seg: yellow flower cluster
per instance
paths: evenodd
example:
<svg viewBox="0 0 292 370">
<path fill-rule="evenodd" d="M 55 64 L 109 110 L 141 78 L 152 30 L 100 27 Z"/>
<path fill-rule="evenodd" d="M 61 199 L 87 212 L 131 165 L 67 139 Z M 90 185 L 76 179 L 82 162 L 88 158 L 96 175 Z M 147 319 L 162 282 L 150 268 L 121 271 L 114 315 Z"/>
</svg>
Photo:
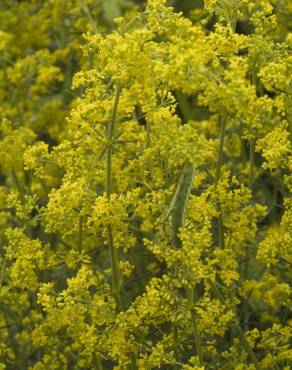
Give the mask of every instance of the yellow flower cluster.
<svg viewBox="0 0 292 370">
<path fill-rule="evenodd" d="M 291 3 L 287 0 L 206 0 L 189 14 L 186 9 L 195 3 L 187 0 L 173 1 L 173 7 L 165 0 L 148 0 L 140 7 L 133 0 L 1 1 L 0 9 L 0 369 L 113 369 L 118 370 L 185 369 L 288 370 L 292 361 L 290 308 L 291 304 L 292 187 L 291 132 L 292 122 L 291 39 Z"/>
</svg>

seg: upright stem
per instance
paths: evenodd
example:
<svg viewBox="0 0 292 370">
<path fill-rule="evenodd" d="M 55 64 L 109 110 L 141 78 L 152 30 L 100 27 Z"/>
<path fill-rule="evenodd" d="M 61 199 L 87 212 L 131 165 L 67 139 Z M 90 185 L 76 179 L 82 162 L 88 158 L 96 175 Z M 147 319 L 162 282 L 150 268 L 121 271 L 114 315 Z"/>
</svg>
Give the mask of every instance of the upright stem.
<svg viewBox="0 0 292 370">
<path fill-rule="evenodd" d="M 219 180 L 221 172 L 221 168 L 223 156 L 224 141 L 225 137 L 226 125 L 226 116 L 223 112 L 221 115 L 220 131 L 219 136 L 219 148 L 217 164 L 215 177 L 215 181 L 216 185 L 218 181 Z"/>
<path fill-rule="evenodd" d="M 218 205 L 219 209 L 218 223 L 219 237 L 219 245 L 221 249 L 224 249 L 225 245 L 224 230 L 224 225 L 222 211 L 220 201 Z"/>
<path fill-rule="evenodd" d="M 121 291 L 122 282 L 121 277 L 119 265 L 119 253 L 118 249 L 114 247 L 114 242 L 112 226 L 111 224 L 107 224 L 107 228 L 108 242 L 110 255 L 112 275 L 112 293 L 116 300 L 118 311 L 122 311 L 125 309 L 125 305 Z M 121 93 L 121 89 L 117 86 L 111 117 L 109 129 L 107 131 L 107 154 L 106 177 L 106 193 L 109 201 L 113 190 L 112 158 L 114 141 L 116 129 L 117 114 L 120 97 Z M 135 354 L 131 352 L 131 364 L 126 369 L 136 370 L 136 363 Z"/>
<path fill-rule="evenodd" d="M 234 33 L 236 29 L 237 19 L 237 15 L 238 1 L 236 0 L 234 0 L 232 5 L 232 9 L 231 26 Z"/>
<path fill-rule="evenodd" d="M 238 324 L 237 323 L 234 327 L 235 330 L 240 340 L 242 346 L 248 355 L 256 370 L 261 370 L 261 368 L 255 355 L 240 325 Z"/>
<path fill-rule="evenodd" d="M 219 138 L 220 141 L 219 146 L 219 151 L 216 171 L 215 182 L 216 186 L 220 178 L 221 168 L 223 153 L 225 133 L 226 129 L 225 114 L 222 114 L 221 119 L 221 124 Z M 237 323 L 234 327 L 238 336 L 242 346 L 247 353 L 250 359 L 254 365 L 257 370 L 261 369 L 254 353 L 248 342 L 244 333 L 239 323 Z M 219 229 L 219 243 L 221 248 L 224 248 L 225 243 L 224 236 L 224 228 L 223 217 L 220 202 L 219 203 L 219 212 L 220 214 L 218 219 Z M 215 283 L 214 288 L 216 293 L 222 303 L 225 304 L 225 299 L 218 290 Z M 237 318 L 236 308 L 237 307 L 233 306 L 234 313 Z M 232 294 L 234 295 L 234 290 L 232 290 Z"/>
<path fill-rule="evenodd" d="M 217 186 L 217 184 L 220 178 L 221 173 L 221 169 L 223 157 L 224 146 L 226 127 L 226 117 L 225 113 L 222 113 L 221 116 L 220 128 L 219 139 L 219 147 L 217 164 L 215 178 L 215 186 Z M 219 213 L 218 219 L 219 239 L 219 244 L 221 249 L 225 248 L 224 247 L 224 228 L 222 212 L 220 201 L 218 201 Z"/>
<path fill-rule="evenodd" d="M 12 171 L 12 180 L 13 178 L 14 185 L 17 189 L 19 194 L 20 200 L 23 206 L 25 204 L 25 200 L 26 190 L 22 187 L 16 172 L 14 168 Z M 23 225 L 26 231 L 28 236 L 31 237 L 33 236 L 33 228 L 28 222 L 24 222 Z"/>
<path fill-rule="evenodd" d="M 250 161 L 249 176 L 249 189 L 250 187 L 251 189 L 254 176 L 254 172 L 255 158 L 255 142 L 253 138 L 249 140 L 249 153 L 250 153 L 249 157 Z"/>
<path fill-rule="evenodd" d="M 107 152 L 106 175 L 106 193 L 109 201 L 112 193 L 112 157 L 114 136 L 116 129 L 117 112 L 121 90 L 117 87 L 111 118 L 110 125 L 107 134 Z M 118 251 L 114 246 L 113 233 L 111 224 L 107 224 L 107 228 L 108 242 L 110 255 L 112 275 L 112 291 L 117 303 L 118 310 L 121 311 L 123 307 L 121 296 L 121 281 L 119 265 L 119 255 Z"/>
<path fill-rule="evenodd" d="M 111 117 L 110 125 L 107 134 L 107 167 L 106 188 L 107 198 L 109 199 L 112 193 L 112 156 L 113 146 L 114 136 L 116 129 L 117 111 L 121 92 L 120 88 L 117 88 L 113 107 Z"/>
<path fill-rule="evenodd" d="M 114 246 L 113 235 L 112 230 L 112 226 L 108 223 L 107 228 L 108 240 L 110 256 L 111 263 L 112 277 L 112 292 L 116 300 L 118 310 L 121 311 L 124 309 L 121 294 L 121 281 L 119 263 L 119 255 L 118 251 Z"/>
<path fill-rule="evenodd" d="M 0 289 L 3 283 L 5 271 L 6 266 L 7 262 L 6 256 L 5 258 L 4 256 L 1 268 L 0 279 Z"/>
<path fill-rule="evenodd" d="M 197 354 L 198 354 L 199 358 L 200 365 L 202 366 L 204 365 L 203 356 L 203 352 L 201 344 L 201 342 L 197 326 L 196 314 L 194 308 L 194 303 L 195 305 L 194 299 L 195 291 L 194 293 L 194 288 L 190 288 L 188 292 L 189 296 L 189 300 L 191 305 L 191 311 L 192 325 L 194 340 L 195 345 Z"/>
<path fill-rule="evenodd" d="M 176 362 L 180 361 L 179 360 L 179 353 L 178 348 L 179 344 L 178 327 L 178 326 L 175 321 L 173 324 L 173 341 L 174 353 Z M 174 367 L 174 369 L 176 369 L 178 368 L 176 364 Z"/>
<path fill-rule="evenodd" d="M 24 203 L 24 193 L 23 188 L 22 188 L 18 178 L 15 170 L 13 168 L 12 173 L 12 175 L 13 181 L 19 193 L 20 198 L 22 203 Z"/>
<path fill-rule="evenodd" d="M 79 218 L 79 224 L 78 241 L 78 249 L 80 253 L 82 251 L 82 247 L 83 231 L 83 216 L 80 215 Z"/>
<path fill-rule="evenodd" d="M 97 28 L 96 23 L 93 18 L 89 8 L 86 2 L 87 1 L 81 0 L 79 2 L 81 7 L 88 19 L 91 25 L 94 32 L 95 33 L 97 33 Z"/>
<path fill-rule="evenodd" d="M 248 341 L 245 334 L 240 325 L 237 315 L 236 308 L 234 304 L 234 300 L 232 297 L 232 309 L 234 313 L 236 319 L 236 323 L 233 326 L 244 350 L 245 350 L 254 366 L 257 370 L 261 370 L 261 366 L 259 364 L 255 354 Z M 214 292 L 221 303 L 225 305 L 226 304 L 226 300 L 217 287 L 216 282 L 213 286 Z M 234 289 L 232 286 L 231 295 L 234 296 Z"/>
<path fill-rule="evenodd" d="M 151 139 L 150 133 L 151 135 L 150 130 L 150 124 L 149 120 L 146 120 L 146 148 L 149 148 L 151 145 L 151 141 L 150 137 Z"/>
<path fill-rule="evenodd" d="M 249 187 L 251 190 L 254 177 L 255 159 L 255 138 L 253 137 L 251 137 L 249 141 L 249 160 L 250 164 L 249 171 Z M 254 86 L 256 94 L 257 94 L 257 79 L 255 65 L 253 65 L 251 71 L 251 82 L 252 86 Z"/>
</svg>

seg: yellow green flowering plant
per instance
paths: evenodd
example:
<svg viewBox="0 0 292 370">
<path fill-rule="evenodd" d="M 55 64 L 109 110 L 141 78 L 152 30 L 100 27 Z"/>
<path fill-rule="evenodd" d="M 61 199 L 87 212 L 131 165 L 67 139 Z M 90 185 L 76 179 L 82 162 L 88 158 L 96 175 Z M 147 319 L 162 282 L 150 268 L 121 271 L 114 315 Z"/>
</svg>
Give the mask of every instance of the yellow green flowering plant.
<svg viewBox="0 0 292 370">
<path fill-rule="evenodd" d="M 164 0 L 150 0 L 140 8 L 127 0 L 33 1 L 4 1 L 0 8 L 1 31 L 0 36 L 0 182 L 0 331 L 1 335 L 0 356 L 2 369 L 189 369 L 289 369 L 292 362 L 291 335 L 291 161 L 292 94 L 291 23 L 287 20 L 291 5 L 287 0 L 205 0 L 200 8 L 187 14 L 177 11 L 182 4 L 173 2 L 174 8 Z"/>
</svg>

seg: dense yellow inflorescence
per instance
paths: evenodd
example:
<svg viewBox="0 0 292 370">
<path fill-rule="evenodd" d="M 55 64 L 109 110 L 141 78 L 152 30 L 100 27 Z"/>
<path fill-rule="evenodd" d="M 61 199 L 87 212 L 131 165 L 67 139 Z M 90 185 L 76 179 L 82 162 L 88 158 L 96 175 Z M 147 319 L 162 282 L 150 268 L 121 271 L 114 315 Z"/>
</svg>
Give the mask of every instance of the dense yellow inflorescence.
<svg viewBox="0 0 292 370">
<path fill-rule="evenodd" d="M 289 369 L 292 362 L 291 337 L 291 317 L 292 177 L 291 143 L 292 111 L 291 6 L 289 0 L 207 0 L 188 17 L 177 11 L 164 0 L 150 0 L 140 9 L 130 0 L 25 1 L 0 3 L 0 273 L 0 369 L 114 369 L 118 370 L 183 369 L 189 370 L 218 369 Z M 186 167 L 194 172 L 189 184 L 183 183 Z"/>
</svg>

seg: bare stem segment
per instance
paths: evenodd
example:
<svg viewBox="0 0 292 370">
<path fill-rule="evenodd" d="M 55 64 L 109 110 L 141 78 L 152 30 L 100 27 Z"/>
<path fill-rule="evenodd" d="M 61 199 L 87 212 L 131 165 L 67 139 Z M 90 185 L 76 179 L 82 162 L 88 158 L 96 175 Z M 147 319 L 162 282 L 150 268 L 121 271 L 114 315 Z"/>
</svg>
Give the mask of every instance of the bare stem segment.
<svg viewBox="0 0 292 370">
<path fill-rule="evenodd" d="M 106 194 L 109 201 L 113 190 L 112 181 L 113 174 L 112 171 L 112 158 L 114 139 L 116 128 L 117 115 L 118 107 L 121 91 L 118 87 L 116 91 L 111 117 L 110 124 L 107 134 L 107 142 L 106 175 Z M 119 265 L 119 255 L 118 251 L 114 246 L 114 241 L 113 236 L 112 225 L 108 223 L 107 228 L 107 233 L 109 249 L 111 265 L 112 275 L 112 291 L 117 303 L 118 310 L 121 311 L 123 308 L 121 293 L 121 279 Z"/>
</svg>

